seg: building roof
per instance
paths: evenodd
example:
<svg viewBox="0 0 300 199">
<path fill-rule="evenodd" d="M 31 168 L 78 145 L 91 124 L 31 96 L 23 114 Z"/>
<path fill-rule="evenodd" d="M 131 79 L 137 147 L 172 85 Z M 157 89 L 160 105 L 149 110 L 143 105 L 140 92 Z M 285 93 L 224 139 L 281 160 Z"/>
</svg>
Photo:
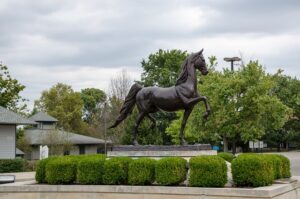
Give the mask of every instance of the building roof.
<svg viewBox="0 0 300 199">
<path fill-rule="evenodd" d="M 36 124 L 35 122 L 24 117 L 16 113 L 5 108 L 1 106 L 0 107 L 0 124 L 16 124 L 25 125 Z"/>
<path fill-rule="evenodd" d="M 43 112 L 39 112 L 29 118 L 30 119 L 36 122 L 55 122 L 59 121 L 55 118 Z"/>
<path fill-rule="evenodd" d="M 91 137 L 77 134 L 64 131 L 60 130 L 53 130 L 33 129 L 27 129 L 29 130 L 25 130 L 24 134 L 28 140 L 30 145 L 41 145 L 45 144 L 46 145 L 48 141 L 50 143 L 54 141 L 61 142 L 65 142 L 76 145 L 83 144 L 104 144 L 106 140 Z M 113 143 L 109 139 L 107 142 L 109 144 Z M 55 136 L 53 138 L 51 134 Z"/>
</svg>

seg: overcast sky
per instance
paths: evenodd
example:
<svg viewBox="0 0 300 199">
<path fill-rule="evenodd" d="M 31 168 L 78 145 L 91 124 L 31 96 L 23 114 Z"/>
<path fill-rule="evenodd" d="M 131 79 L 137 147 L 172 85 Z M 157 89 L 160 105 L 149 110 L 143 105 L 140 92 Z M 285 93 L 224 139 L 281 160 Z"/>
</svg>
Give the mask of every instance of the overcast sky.
<svg viewBox="0 0 300 199">
<path fill-rule="evenodd" d="M 35 99 L 39 98 L 41 91 L 48 89 L 59 81 L 70 85 L 76 90 L 89 87 L 96 87 L 107 91 L 109 79 L 125 67 L 133 79 L 139 79 L 141 71 L 140 61 L 159 49 L 180 49 L 194 52 L 204 48 L 204 56 L 217 55 L 220 69 L 230 65 L 222 61 L 225 56 L 239 56 L 241 52 L 245 60 L 258 59 L 264 66 L 268 72 L 274 72 L 281 68 L 289 75 L 300 77 L 300 0 L 292 0 L 201 0 L 194 1 L 184 0 L 106 0 L 81 0 L 39 0 L 0 0 L 0 59 L 4 65 L 8 65 L 10 71 L 13 76 L 27 87 L 21 95 L 29 100 L 30 108 Z"/>
</svg>

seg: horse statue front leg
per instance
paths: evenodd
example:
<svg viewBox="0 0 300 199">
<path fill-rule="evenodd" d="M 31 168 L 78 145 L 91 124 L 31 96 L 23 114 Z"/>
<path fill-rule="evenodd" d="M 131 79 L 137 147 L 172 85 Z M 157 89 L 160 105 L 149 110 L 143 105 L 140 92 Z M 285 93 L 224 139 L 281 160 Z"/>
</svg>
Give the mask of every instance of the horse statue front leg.
<svg viewBox="0 0 300 199">
<path fill-rule="evenodd" d="M 186 145 L 187 143 L 184 138 L 184 131 L 188 117 L 189 117 L 192 111 L 192 108 L 187 108 L 189 109 L 185 109 L 184 115 L 182 120 L 180 132 L 180 144 L 182 145 Z"/>
<path fill-rule="evenodd" d="M 203 101 L 205 105 L 206 111 L 203 115 L 203 118 L 206 119 L 207 119 L 207 118 L 209 115 L 211 111 L 208 101 L 206 97 L 207 96 L 199 96 L 201 100 L 202 101 Z"/>
</svg>

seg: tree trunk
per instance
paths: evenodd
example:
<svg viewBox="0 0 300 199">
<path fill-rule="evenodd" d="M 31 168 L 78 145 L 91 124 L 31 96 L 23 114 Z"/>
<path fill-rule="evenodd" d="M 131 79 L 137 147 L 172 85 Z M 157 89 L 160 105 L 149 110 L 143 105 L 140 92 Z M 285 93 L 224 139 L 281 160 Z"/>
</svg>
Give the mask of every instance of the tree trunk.
<svg viewBox="0 0 300 199">
<path fill-rule="evenodd" d="M 232 144 L 232 152 L 235 156 L 236 152 L 236 141 L 237 143 L 236 138 L 234 138 Z"/>
<path fill-rule="evenodd" d="M 286 145 L 286 149 L 288 152 L 289 148 L 289 144 L 287 140 Z"/>
<path fill-rule="evenodd" d="M 227 137 L 223 136 L 223 144 L 224 152 L 228 152 L 228 141 Z"/>
</svg>

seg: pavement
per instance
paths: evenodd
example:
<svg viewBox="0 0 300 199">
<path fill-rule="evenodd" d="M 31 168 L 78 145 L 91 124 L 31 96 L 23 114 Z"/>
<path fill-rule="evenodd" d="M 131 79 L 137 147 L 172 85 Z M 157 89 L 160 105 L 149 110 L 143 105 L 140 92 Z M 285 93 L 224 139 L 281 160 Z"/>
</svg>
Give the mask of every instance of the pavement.
<svg viewBox="0 0 300 199">
<path fill-rule="evenodd" d="M 35 180 L 35 172 L 20 172 L 16 173 L 0 173 L 0 175 L 14 175 L 15 177 L 15 182 L 19 182 L 30 181 Z"/>
</svg>

